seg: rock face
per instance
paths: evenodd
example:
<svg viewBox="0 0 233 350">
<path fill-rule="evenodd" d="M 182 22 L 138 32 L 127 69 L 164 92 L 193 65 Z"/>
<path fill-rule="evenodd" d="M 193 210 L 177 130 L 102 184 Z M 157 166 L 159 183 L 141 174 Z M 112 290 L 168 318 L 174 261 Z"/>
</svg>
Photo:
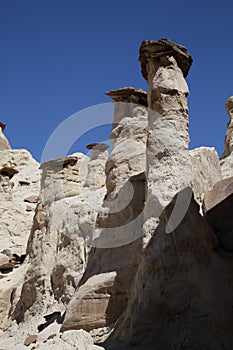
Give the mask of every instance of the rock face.
<svg viewBox="0 0 233 350">
<path fill-rule="evenodd" d="M 26 249 L 32 223 L 35 212 L 36 203 L 30 203 L 30 211 L 28 211 L 28 204 L 26 201 L 30 196 L 39 197 L 40 177 L 39 163 L 34 160 L 29 152 L 25 150 L 12 150 L 8 142 L 4 142 L 9 146 L 0 149 L 0 215 L 1 219 L 0 226 L 0 302 L 0 330 L 9 324 L 8 316 L 11 311 L 15 301 L 19 297 L 19 293 L 23 280 L 26 269 L 25 265 L 21 266 L 26 256 Z"/>
<path fill-rule="evenodd" d="M 193 190 L 195 199 L 202 207 L 204 195 L 214 187 L 214 184 L 222 179 L 220 164 L 217 152 L 216 152 L 215 148 L 211 147 L 201 147 L 190 151 L 192 167 L 193 183 Z"/>
<path fill-rule="evenodd" d="M 83 273 L 86 261 L 85 252 L 85 234 L 79 226 L 79 212 L 82 202 L 81 189 L 86 179 L 87 172 L 88 158 L 81 154 L 76 154 L 63 159 L 58 159 L 47 162 L 42 165 L 41 194 L 41 200 L 38 204 L 27 248 L 27 253 L 29 257 L 29 265 L 22 289 L 21 295 L 14 312 L 14 316 L 16 320 L 21 321 L 36 312 L 40 311 L 40 313 L 48 312 L 48 304 L 51 308 L 52 313 L 54 304 L 59 310 L 64 310 L 63 305 L 67 303 L 74 292 Z"/>
<path fill-rule="evenodd" d="M 0 218 L 1 216 L 0 229 L 1 233 L 0 238 L 0 250 L 9 249 L 14 253 L 20 255 L 25 254 L 28 239 L 32 225 L 32 220 L 34 215 L 36 203 L 30 203 L 31 211 L 26 210 L 28 206 L 27 199 L 30 196 L 39 197 L 40 177 L 39 163 L 34 160 L 29 152 L 25 150 L 4 150 L 0 152 Z"/>
<path fill-rule="evenodd" d="M 67 310 L 66 316 L 63 324 L 61 330 L 62 331 L 68 330 L 73 328 L 84 329 L 88 331 L 97 328 L 105 327 L 107 324 L 111 324 L 117 320 L 122 311 L 122 302 L 125 307 L 125 296 L 120 293 L 121 285 L 115 286 L 117 274 L 114 270 L 113 272 L 96 275 L 89 278 L 74 294 Z M 113 298 L 113 302 L 109 301 Z M 90 312 L 86 312 L 89 308 Z"/>
<path fill-rule="evenodd" d="M 216 239 L 214 234 L 204 218 L 199 215 L 197 204 L 192 200 L 183 220 L 179 226 L 170 234 L 165 234 L 167 223 L 173 209 L 176 199 L 175 197 L 173 202 L 166 208 L 160 218 L 160 222 L 145 251 L 131 290 L 130 300 L 127 308 L 118 322 L 114 332 L 104 346 L 108 349 L 154 349 L 156 345 L 160 349 L 221 349 L 219 348 L 230 349 L 233 336 L 231 324 L 233 320 L 231 311 L 227 307 L 233 296 L 231 289 L 232 285 L 231 271 L 232 267 L 230 260 L 223 260 L 214 250 L 217 245 Z M 223 296 L 221 292 L 222 288 L 227 292 Z"/>
<path fill-rule="evenodd" d="M 229 124 L 226 139 L 226 152 L 220 163 L 215 148 L 203 147 L 189 151 L 188 116 L 187 98 L 188 88 L 185 79 L 193 59 L 185 48 L 166 39 L 155 41 L 144 41 L 139 51 L 143 77 L 148 81 L 148 93 L 138 88 L 128 87 L 108 92 L 115 105 L 113 123 L 110 139 L 113 145 L 112 150 L 108 156 L 108 144 L 92 143 L 86 147 L 92 152 L 91 159 L 80 153 L 48 161 L 39 165 L 26 150 L 11 150 L 8 141 L 0 134 L 0 349 L 78 350 L 139 350 L 144 349 L 231 350 L 233 341 L 233 281 L 232 277 L 233 231 L 232 211 L 233 201 L 233 164 L 232 137 Z M 232 118 L 232 97 L 227 101 L 227 111 Z M 0 122 L 0 130 L 6 126 Z"/>
</svg>

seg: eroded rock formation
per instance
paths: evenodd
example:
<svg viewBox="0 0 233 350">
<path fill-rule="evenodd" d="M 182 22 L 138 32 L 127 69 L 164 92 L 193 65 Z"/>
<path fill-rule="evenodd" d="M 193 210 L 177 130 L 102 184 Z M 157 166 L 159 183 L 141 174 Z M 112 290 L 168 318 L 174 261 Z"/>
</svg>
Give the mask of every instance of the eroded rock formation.
<svg viewBox="0 0 233 350">
<path fill-rule="evenodd" d="M 149 109 L 148 118 L 147 167 L 148 193 L 148 198 L 146 208 L 146 217 L 150 219 L 152 217 L 159 217 L 163 208 L 167 205 L 178 191 L 191 185 L 192 179 L 191 162 L 188 150 L 189 143 L 188 122 L 188 112 L 187 97 L 189 90 L 186 82 L 184 78 L 187 74 L 192 62 L 192 58 L 188 52 L 183 46 L 170 42 L 169 40 L 162 39 L 157 41 L 145 41 L 141 44 L 139 60 L 141 64 L 143 77 L 148 81 L 148 105 Z"/>
<path fill-rule="evenodd" d="M 96 224 L 96 236 L 85 273 L 79 287 L 73 296 L 68 306 L 62 330 L 71 329 L 83 329 L 88 330 L 108 326 L 115 322 L 126 306 L 130 287 L 141 257 L 141 241 L 142 219 L 140 215 L 144 207 L 145 195 L 146 148 L 147 132 L 147 95 L 145 91 L 129 87 L 106 93 L 115 101 L 113 126 L 110 139 L 113 144 L 113 148 L 106 163 L 106 182 L 107 192 L 103 205 L 105 210 L 99 213 Z"/>
<path fill-rule="evenodd" d="M 108 145 L 96 142 L 86 146 L 92 153 L 91 158 L 79 153 L 45 162 L 40 166 L 26 150 L 12 150 L 2 131 L 6 125 L 0 122 L 0 299 L 0 350 L 53 350 L 91 350 L 192 349 L 231 350 L 233 341 L 232 323 L 233 287 L 232 271 L 233 231 L 232 207 L 233 203 L 233 149 L 231 120 L 228 125 L 223 158 L 219 161 L 215 148 L 203 147 L 189 151 L 188 114 L 187 96 L 189 91 L 185 79 L 193 60 L 185 47 L 165 39 L 154 41 L 144 41 L 140 48 L 140 59 L 143 77 L 148 81 L 148 93 L 138 88 L 128 87 L 108 92 L 115 105 L 111 136 L 112 148 L 108 155 Z M 227 112 L 232 120 L 232 96 L 227 102 Z"/>
</svg>

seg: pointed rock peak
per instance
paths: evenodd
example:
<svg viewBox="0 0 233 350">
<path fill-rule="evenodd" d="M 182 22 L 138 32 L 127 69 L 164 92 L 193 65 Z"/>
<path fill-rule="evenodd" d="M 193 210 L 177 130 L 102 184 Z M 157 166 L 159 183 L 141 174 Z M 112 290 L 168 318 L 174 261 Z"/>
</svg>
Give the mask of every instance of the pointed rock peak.
<svg viewBox="0 0 233 350">
<path fill-rule="evenodd" d="M 140 47 L 140 51 L 139 60 L 141 63 L 141 69 L 143 77 L 147 80 L 148 79 L 147 64 L 148 60 L 158 60 L 162 56 L 173 56 L 176 60 L 178 65 L 182 71 L 185 77 L 186 77 L 191 66 L 193 61 L 191 56 L 187 49 L 183 46 L 179 44 L 173 42 L 168 39 L 163 38 L 156 41 L 150 40 L 144 40 Z"/>
</svg>

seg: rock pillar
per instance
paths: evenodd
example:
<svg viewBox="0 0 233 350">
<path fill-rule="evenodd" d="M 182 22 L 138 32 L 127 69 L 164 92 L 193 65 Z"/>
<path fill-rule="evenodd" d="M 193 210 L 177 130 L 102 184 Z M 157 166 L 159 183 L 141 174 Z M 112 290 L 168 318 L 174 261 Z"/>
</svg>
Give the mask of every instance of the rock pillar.
<svg viewBox="0 0 233 350">
<path fill-rule="evenodd" d="M 97 219 L 97 230 L 100 234 L 94 241 L 89 257 L 88 264 L 84 275 L 73 297 L 68 305 L 65 319 L 61 330 L 76 329 L 84 329 L 89 330 L 110 325 L 115 322 L 126 307 L 130 287 L 141 259 L 141 235 L 143 221 L 140 214 L 144 206 L 145 198 L 145 182 L 144 173 L 146 169 L 147 114 L 147 93 L 140 89 L 128 87 L 106 93 L 113 99 L 115 105 L 113 125 L 110 139 L 113 144 L 113 148 L 106 164 L 106 182 L 107 192 L 104 202 L 106 212 L 100 213 Z M 127 226 L 128 222 L 132 226 Z"/>
<path fill-rule="evenodd" d="M 105 166 L 108 156 L 108 152 L 107 150 L 110 146 L 104 143 L 94 143 L 86 146 L 87 149 L 92 150 L 92 153 L 91 160 L 88 165 L 88 173 L 86 181 L 84 186 L 89 188 L 92 189 L 97 189 L 101 188 L 105 186 L 106 179 L 105 172 Z"/>
<path fill-rule="evenodd" d="M 192 63 L 192 59 L 185 47 L 174 43 L 166 39 L 161 39 L 157 41 L 146 40 L 141 43 L 139 61 L 141 62 L 142 74 L 144 78 L 148 81 L 148 106 L 149 110 L 148 121 L 147 165 L 148 197 L 146 212 L 147 218 L 152 217 L 159 217 L 163 208 L 166 206 L 179 191 L 187 187 L 191 186 L 192 176 L 190 156 L 188 150 L 189 143 L 188 122 L 188 110 L 187 97 L 189 90 L 185 79 Z"/>
</svg>

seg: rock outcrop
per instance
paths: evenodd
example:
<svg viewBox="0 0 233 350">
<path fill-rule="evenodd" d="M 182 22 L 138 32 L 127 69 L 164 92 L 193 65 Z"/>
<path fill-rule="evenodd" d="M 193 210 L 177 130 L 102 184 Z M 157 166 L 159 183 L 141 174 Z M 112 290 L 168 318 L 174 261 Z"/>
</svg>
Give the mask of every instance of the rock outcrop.
<svg viewBox="0 0 233 350">
<path fill-rule="evenodd" d="M 219 161 L 215 148 L 203 147 L 189 151 L 188 114 L 187 96 L 189 92 L 185 79 L 193 60 L 185 47 L 165 39 L 155 41 L 144 41 L 140 48 L 140 60 L 143 77 L 148 81 L 148 93 L 138 88 L 128 87 L 108 92 L 114 103 L 113 125 L 110 137 L 113 147 L 108 155 L 108 144 L 96 142 L 86 146 L 92 153 L 91 158 L 79 153 L 47 161 L 39 166 L 27 150 L 12 150 L 2 131 L 6 125 L 0 124 L 0 350 L 53 350 L 117 350 L 166 349 L 231 350 L 233 341 L 233 281 L 232 277 L 233 231 L 232 211 L 233 201 L 233 150 L 231 122 L 228 127 L 223 158 Z M 233 106 L 231 97 L 227 103 L 227 111 L 232 120 Z"/>
<path fill-rule="evenodd" d="M 192 199 L 184 218 L 178 227 L 169 234 L 165 233 L 168 219 L 172 213 L 177 198 L 174 198 L 161 215 L 159 224 L 146 248 L 131 290 L 129 301 L 127 308 L 118 321 L 114 332 L 103 346 L 107 349 L 165 349 L 227 349 L 231 348 L 233 337 L 232 327 L 233 317 L 231 312 L 227 305 L 231 305 L 233 299 L 232 286 L 233 281 L 231 276 L 232 264 L 230 257 L 225 260 L 214 251 L 218 245 L 215 235 L 206 221 L 198 212 L 199 208 Z M 226 291 L 223 296 L 222 290 Z"/>
<path fill-rule="evenodd" d="M 66 158 L 53 160 L 45 163 L 41 166 L 42 170 L 40 202 L 38 203 L 31 233 L 28 243 L 27 252 L 29 260 L 28 267 L 21 293 L 20 299 L 17 304 L 14 313 L 14 318 L 19 322 L 26 319 L 36 312 L 42 314 L 54 311 L 53 306 L 59 311 L 64 311 L 63 305 L 67 304 L 75 290 L 83 273 L 86 262 L 85 251 L 85 233 L 79 228 L 79 210 L 82 203 L 81 189 L 85 182 L 86 178 L 89 159 L 85 156 L 81 154 L 76 154 Z"/>
<path fill-rule="evenodd" d="M 110 138 L 113 144 L 113 148 L 106 163 L 106 183 L 107 191 L 103 205 L 105 210 L 99 213 L 96 224 L 96 238 L 93 243 L 93 247 L 90 253 L 87 268 L 78 288 L 67 307 L 67 311 L 63 325 L 61 330 L 72 329 L 83 329 L 88 330 L 108 326 L 115 322 L 127 304 L 128 292 L 140 261 L 141 253 L 141 239 L 142 219 L 137 219 L 144 207 L 145 195 L 146 148 L 147 132 L 147 104 L 146 100 L 147 94 L 142 90 L 129 87 L 107 93 L 115 102 L 113 126 Z"/>
<path fill-rule="evenodd" d="M 9 249 L 14 253 L 20 255 L 25 254 L 28 239 L 32 225 L 32 221 L 35 211 L 36 203 L 30 203 L 30 211 L 28 210 L 29 206 L 27 199 L 31 196 L 39 197 L 40 177 L 39 163 L 33 159 L 30 153 L 25 150 L 13 150 L 8 150 L 0 151 L 0 215 L 1 219 L 0 226 L 1 233 L 0 238 L 0 250 Z"/>
<path fill-rule="evenodd" d="M 193 178 L 192 180 L 193 186 L 192 186 L 194 194 L 195 200 L 199 203 L 202 209 L 204 196 L 208 191 L 212 190 L 216 182 L 221 181 L 222 177 L 219 159 L 215 148 L 211 147 L 201 147 L 190 151 L 192 167 L 192 174 Z"/>
<path fill-rule="evenodd" d="M 184 78 L 187 74 L 192 62 L 192 58 L 188 52 L 183 46 L 173 43 L 168 40 L 161 39 L 157 41 L 145 41 L 141 44 L 139 60 L 141 64 L 143 77 L 148 81 L 148 105 L 149 109 L 148 118 L 147 164 L 148 196 L 146 207 L 146 218 L 159 217 L 164 207 L 171 201 L 175 194 L 184 188 L 191 186 L 192 180 L 191 162 L 188 148 L 189 144 L 188 121 L 188 112 L 187 97 L 189 90 L 186 82 Z"/>
</svg>

